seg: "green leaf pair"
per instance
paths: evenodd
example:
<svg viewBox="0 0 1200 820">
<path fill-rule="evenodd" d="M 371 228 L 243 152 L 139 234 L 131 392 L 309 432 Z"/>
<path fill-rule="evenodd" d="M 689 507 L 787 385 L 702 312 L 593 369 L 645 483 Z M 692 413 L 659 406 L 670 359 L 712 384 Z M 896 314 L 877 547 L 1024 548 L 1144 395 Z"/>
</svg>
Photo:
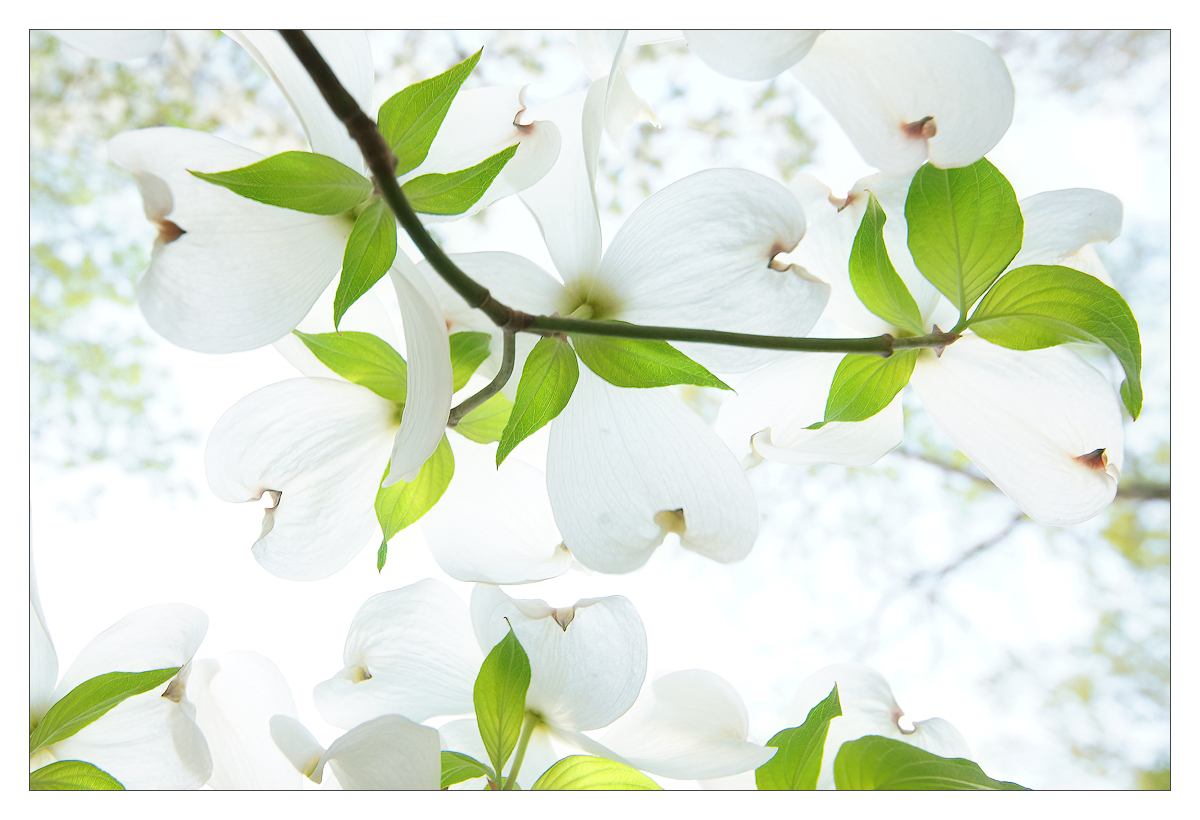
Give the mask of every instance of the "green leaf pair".
<svg viewBox="0 0 1200 820">
<path fill-rule="evenodd" d="M 143 672 L 113 672 L 94 677 L 81 683 L 52 705 L 30 734 L 30 755 L 72 736 L 104 715 L 125 700 L 160 686 L 175 677 L 180 668 L 175 667 Z M 100 790 L 123 789 L 123 785 L 106 772 L 84 761 L 66 760 L 55 762 L 30 773 L 30 790 Z"/>
</svg>

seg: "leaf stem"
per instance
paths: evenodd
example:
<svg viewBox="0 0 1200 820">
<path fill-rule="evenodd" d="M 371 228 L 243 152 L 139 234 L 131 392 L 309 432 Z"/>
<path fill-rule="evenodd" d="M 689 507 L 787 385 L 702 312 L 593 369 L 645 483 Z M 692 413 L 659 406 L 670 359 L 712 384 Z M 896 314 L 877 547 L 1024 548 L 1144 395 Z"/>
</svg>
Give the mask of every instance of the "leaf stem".
<svg viewBox="0 0 1200 820">
<path fill-rule="evenodd" d="M 469 397 L 451 410 L 448 419 L 447 427 L 453 428 L 469 413 L 481 405 L 501 390 L 508 381 L 513 371 L 515 362 L 515 332 L 511 330 L 505 330 L 503 334 L 503 344 L 501 365 L 494 379 L 477 393 Z"/>
<path fill-rule="evenodd" d="M 514 790 L 517 776 L 519 772 L 533 731 L 542 722 L 539 715 L 527 710 L 508 776 L 504 782 L 503 790 Z"/>
</svg>

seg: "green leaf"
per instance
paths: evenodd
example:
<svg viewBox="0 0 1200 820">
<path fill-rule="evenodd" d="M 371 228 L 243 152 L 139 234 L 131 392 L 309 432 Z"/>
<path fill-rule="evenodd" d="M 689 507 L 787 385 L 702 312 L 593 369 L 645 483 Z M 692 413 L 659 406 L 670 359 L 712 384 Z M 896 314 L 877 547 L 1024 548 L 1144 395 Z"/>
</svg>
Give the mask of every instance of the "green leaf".
<svg viewBox="0 0 1200 820">
<path fill-rule="evenodd" d="M 427 174 L 406 182 L 401 188 L 414 210 L 421 213 L 444 215 L 456 215 L 464 212 L 478 201 L 517 150 L 518 145 L 512 145 L 472 167 L 447 174 Z"/>
<path fill-rule="evenodd" d="M 495 782 L 496 778 L 491 769 L 484 764 L 467 755 L 457 752 L 441 751 L 441 788 L 445 789 L 452 785 L 482 776 L 486 777 Z"/>
<path fill-rule="evenodd" d="M 994 780 L 987 776 L 975 762 L 961 758 L 943 758 L 899 740 L 877 736 L 868 736 L 842 744 L 835 759 L 834 776 L 838 790 L 1027 790 L 1015 783 Z"/>
<path fill-rule="evenodd" d="M 943 170 L 927 163 L 918 170 L 910 185 L 905 207 L 909 249 L 918 268 L 964 315 L 1015 257 L 1023 243 L 1023 217 L 1014 192 L 1006 178 L 987 159 L 981 159 L 971 166 Z"/>
<path fill-rule="evenodd" d="M 660 786 L 640 771 L 617 762 L 593 756 L 575 755 L 560 760 L 539 777 L 532 790 L 661 790 Z"/>
<path fill-rule="evenodd" d="M 597 375 L 616 386 L 630 388 L 645 388 L 682 384 L 731 389 L 702 366 L 662 340 L 646 340 L 572 334 L 571 338 L 580 359 Z"/>
<path fill-rule="evenodd" d="M 515 403 L 501 437 L 497 451 L 497 467 L 516 445 L 556 417 L 565 407 L 576 385 L 578 378 L 578 365 L 575 352 L 565 341 L 552 337 L 547 337 L 538 341 L 526 360 L 518 386 Z"/>
<path fill-rule="evenodd" d="M 780 749 L 774 757 L 754 771 L 758 790 L 816 790 L 823 757 L 823 751 L 830 721 L 842 714 L 836 684 L 829 696 L 810 710 L 804 723 L 799 727 L 782 730 L 769 740 L 766 745 Z"/>
<path fill-rule="evenodd" d="M 347 380 L 365 387 L 382 397 L 401 404 L 406 400 L 407 368 L 405 361 L 387 342 L 371 334 L 351 331 L 333 333 L 311 334 L 293 331 L 323 364 Z"/>
<path fill-rule="evenodd" d="M 967 322 L 967 326 L 989 342 L 1011 349 L 1026 350 L 1043 348 L 1069 342 L 1081 342 L 1105 345 L 1114 353 L 1125 371 L 1126 378 L 1121 387 L 1122 399 L 1135 421 L 1140 413 L 1143 398 L 1140 377 L 1142 354 L 1138 325 L 1128 305 L 1118 292 L 1088 274 L 1060 266 L 1029 265 L 1011 271 L 997 281 Z"/>
<path fill-rule="evenodd" d="M 490 398 L 477 408 L 466 415 L 453 429 L 470 440 L 483 444 L 499 441 L 510 418 L 514 405 L 502 394 L 498 393 Z"/>
<path fill-rule="evenodd" d="M 89 763 L 76 760 L 62 760 L 49 764 L 30 773 L 29 790 L 124 790 L 124 786 L 118 781 L 106 772 Z"/>
<path fill-rule="evenodd" d="M 479 731 L 495 772 L 499 774 L 517 744 L 525 714 L 525 699 L 531 676 L 529 661 L 510 625 L 508 634 L 492 648 L 483 663 L 474 686 L 474 704 Z"/>
<path fill-rule="evenodd" d="M 30 754 L 73 735 L 105 714 L 124 700 L 152 689 L 168 681 L 178 673 L 179 667 L 141 672 L 113 672 L 95 677 L 81 683 L 52 705 L 30 736 Z"/>
<path fill-rule="evenodd" d="M 832 421 L 861 421 L 873 416 L 886 407 L 910 380 L 919 352 L 915 349 L 907 349 L 895 353 L 886 359 L 872 354 L 846 354 L 835 372 L 827 401 L 824 420 L 808 427 L 816 430 Z"/>
<path fill-rule="evenodd" d="M 368 199 L 373 191 L 372 183 L 360 174 L 332 158 L 319 154 L 293 151 L 279 154 L 242 168 L 216 173 L 188 172 L 199 178 L 226 188 L 244 197 L 270 205 L 321 215 L 336 215 L 351 210 Z"/>
<path fill-rule="evenodd" d="M 384 539 L 377 550 L 377 571 L 381 572 L 386 563 L 387 557 L 387 540 Z"/>
<path fill-rule="evenodd" d="M 386 543 L 398 532 L 418 520 L 441 498 L 452 478 L 454 470 L 454 456 L 447 439 L 444 434 L 438 446 L 412 481 L 400 481 L 386 488 L 381 485 L 375 501 L 375 511 L 383 532 L 384 545 L 377 560 L 379 570 L 386 559 Z M 387 478 L 390 461 L 382 478 Z"/>
<path fill-rule="evenodd" d="M 858 297 L 870 311 L 892 325 L 917 335 L 923 334 L 920 311 L 905 283 L 897 273 L 887 253 L 883 232 L 887 217 L 874 194 L 870 192 L 868 206 L 854 240 L 849 261 L 849 270 L 851 282 Z"/>
<path fill-rule="evenodd" d="M 423 162 L 451 104 L 463 83 L 480 58 L 482 49 L 444 73 L 407 87 L 391 97 L 379 108 L 378 128 L 398 159 L 396 176 L 406 174 Z"/>
<path fill-rule="evenodd" d="M 455 392 L 463 388 L 479 366 L 489 356 L 490 334 L 482 332 L 459 332 L 450 335 L 450 353 L 453 372 L 453 388 Z"/>
<path fill-rule="evenodd" d="M 397 252 L 397 230 L 395 217 L 387 204 L 381 200 L 366 208 L 358 217 L 353 227 L 344 252 L 342 268 L 334 303 L 334 323 L 336 329 L 347 309 L 373 286 L 391 267 Z"/>
</svg>

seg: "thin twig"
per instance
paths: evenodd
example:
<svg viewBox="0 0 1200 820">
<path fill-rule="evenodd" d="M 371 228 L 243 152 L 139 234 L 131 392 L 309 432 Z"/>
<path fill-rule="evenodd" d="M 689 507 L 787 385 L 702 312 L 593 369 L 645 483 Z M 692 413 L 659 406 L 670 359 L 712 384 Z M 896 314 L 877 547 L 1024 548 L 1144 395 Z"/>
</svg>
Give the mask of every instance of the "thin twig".
<svg viewBox="0 0 1200 820">
<path fill-rule="evenodd" d="M 481 405 L 501 390 L 508 381 L 513 371 L 515 362 L 515 331 L 505 330 L 503 334 L 503 348 L 501 365 L 494 379 L 477 393 L 469 397 L 451 410 L 448 418 L 447 427 L 453 428 L 470 412 Z"/>
</svg>

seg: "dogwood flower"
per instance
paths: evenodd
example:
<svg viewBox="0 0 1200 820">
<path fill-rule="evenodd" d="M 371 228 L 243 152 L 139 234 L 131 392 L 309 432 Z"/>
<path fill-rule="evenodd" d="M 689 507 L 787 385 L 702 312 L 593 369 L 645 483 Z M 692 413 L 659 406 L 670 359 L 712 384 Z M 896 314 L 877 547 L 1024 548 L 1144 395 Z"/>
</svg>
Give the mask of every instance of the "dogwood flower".
<svg viewBox="0 0 1200 820">
<path fill-rule="evenodd" d="M 347 790 L 432 790 L 440 788 L 441 763 L 439 734 L 437 730 L 417 724 L 399 715 L 388 714 L 369 720 L 345 733 L 325 749 L 301 723 L 291 716 L 277 715 L 270 719 L 271 737 L 297 771 L 318 784 L 323 784 L 326 765 L 332 770 L 338 786 Z"/>
<path fill-rule="evenodd" d="M 985 341 L 969 331 L 941 352 L 922 350 L 909 382 L 936 423 L 996 486 L 1030 517 L 1046 525 L 1065 526 L 1089 519 L 1110 503 L 1115 495 L 1123 453 L 1122 417 L 1117 395 L 1105 377 L 1071 350 L 1061 347 L 1028 351 L 1010 350 Z M 748 442 L 758 456 L 799 465 L 827 461 L 852 465 L 868 465 L 901 443 L 903 420 L 900 396 L 875 416 L 863 422 L 832 422 L 815 431 L 806 428 L 822 419 L 837 356 L 790 354 L 739 383 L 738 396 L 722 408 L 719 427 L 728 440 Z M 797 250 L 797 256 L 831 283 L 830 313 L 858 336 L 898 331 L 868 312 L 853 293 L 847 264 L 854 235 L 865 209 L 865 189 L 876 193 L 889 217 L 884 235 L 897 272 L 913 292 L 927 330 L 938 322 L 952 326 L 956 315 L 917 271 L 907 251 L 902 192 L 908 182 L 876 177 L 860 181 L 846 202 L 832 198 L 824 186 L 806 180 L 811 246 Z M 1115 236 L 1120 222 L 1120 203 L 1103 193 L 1077 190 L 1042 194 L 1019 203 L 1031 215 L 1030 243 L 1012 265 L 1044 264 L 1087 255 L 1086 244 Z"/>
<path fill-rule="evenodd" d="M 689 48 L 718 73 L 742 80 L 767 80 L 789 69 L 829 111 L 867 162 L 888 173 L 912 172 L 927 159 L 942 168 L 968 166 L 994 148 L 1011 123 L 1014 98 L 1012 81 L 1002 59 L 983 43 L 966 35 L 949 31 L 711 31 L 684 31 Z"/>
<path fill-rule="evenodd" d="M 213 761 L 206 740 L 196 721 L 196 709 L 187 697 L 190 662 L 207 630 L 208 618 L 200 609 L 180 604 L 167 604 L 142 608 L 118 621 L 88 643 L 58 681 L 58 661 L 43 615 L 31 562 L 30 585 L 30 730 L 43 720 L 50 708 L 78 685 L 94 677 L 112 672 L 136 672 L 181 667 L 179 672 L 168 684 L 126 699 L 71 736 L 38 750 L 30 758 L 30 772 L 59 760 L 82 760 L 114 776 L 126 789 L 186 789 L 202 787 L 213 772 Z"/>
<path fill-rule="evenodd" d="M 785 335 L 803 335 L 815 322 L 826 299 L 826 286 L 800 269 L 774 262 L 775 255 L 795 247 L 804 232 L 804 214 L 785 188 L 752 172 L 722 168 L 692 175 L 655 194 L 632 213 L 603 255 L 593 179 L 609 92 L 624 93 L 611 75 L 594 82 L 587 93 L 556 102 L 556 115 L 565 136 L 559 161 L 544 179 L 521 194 L 537 219 L 561 281 L 522 257 L 501 252 L 452 255 L 454 262 L 504 302 L 527 312 Z M 605 572 L 628 572 L 644 564 L 669 532 L 678 532 L 683 546 L 727 563 L 748 555 L 758 528 L 754 496 L 735 458 L 671 389 L 619 389 L 582 368 L 575 391 L 563 413 L 552 422 L 546 473 L 552 508 L 567 549 L 585 566 Z M 771 359 L 774 352 L 680 344 L 681 350 L 719 373 L 746 370 Z M 448 325 L 492 332 L 496 331 L 445 286 L 434 283 Z M 518 347 L 518 370 L 529 346 Z M 420 267 L 433 280 L 431 269 L 424 261 Z"/>
</svg>

